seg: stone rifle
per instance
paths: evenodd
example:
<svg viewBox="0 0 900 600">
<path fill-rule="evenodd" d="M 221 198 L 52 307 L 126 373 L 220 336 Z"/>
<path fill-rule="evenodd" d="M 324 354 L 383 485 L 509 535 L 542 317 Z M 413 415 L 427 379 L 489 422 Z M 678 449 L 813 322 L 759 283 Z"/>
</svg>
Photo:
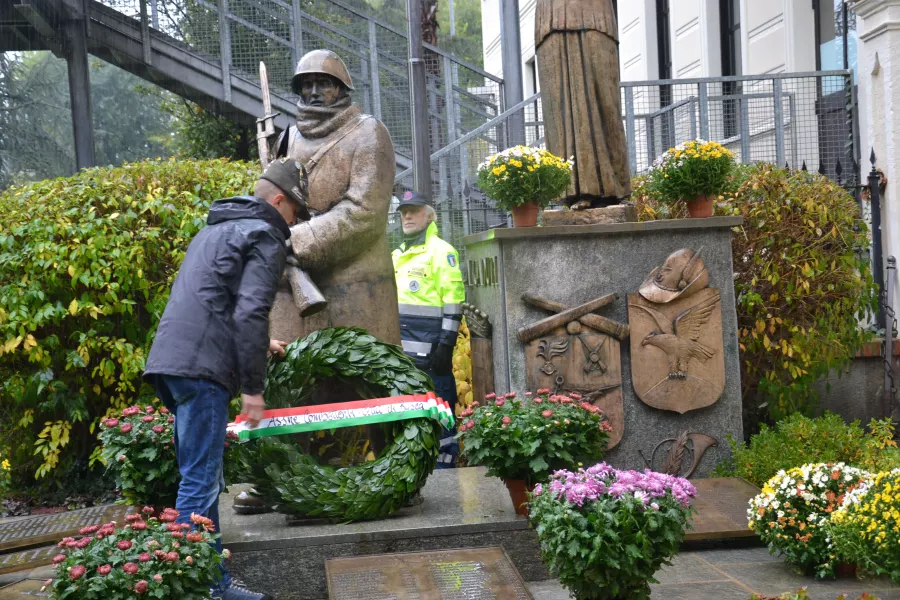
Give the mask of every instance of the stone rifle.
<svg viewBox="0 0 900 600">
<path fill-rule="evenodd" d="M 299 268 L 294 258 L 290 255 L 293 249 L 288 239 L 287 246 L 289 257 L 285 270 L 285 274 L 291 290 L 295 304 L 301 317 L 307 317 L 324 310 L 327 306 L 327 302 L 319 289 L 306 272 Z M 265 63 L 260 61 L 260 79 L 264 112 L 264 116 L 257 120 L 257 140 L 260 160 L 264 171 L 269 166 L 269 138 L 276 134 L 274 123 L 274 119 L 277 114 L 272 112 L 271 100 Z"/>
</svg>

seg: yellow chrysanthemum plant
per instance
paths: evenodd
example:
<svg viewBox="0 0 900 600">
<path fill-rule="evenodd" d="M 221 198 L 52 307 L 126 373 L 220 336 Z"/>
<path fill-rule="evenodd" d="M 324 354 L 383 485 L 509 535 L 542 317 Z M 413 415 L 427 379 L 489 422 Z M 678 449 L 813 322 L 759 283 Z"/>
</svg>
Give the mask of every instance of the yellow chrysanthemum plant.
<svg viewBox="0 0 900 600">
<path fill-rule="evenodd" d="M 561 195 L 570 185 L 573 162 L 556 156 L 546 150 L 524 146 L 516 146 L 491 156 L 478 167 L 478 187 L 495 201 L 497 207 L 505 211 L 529 203 L 534 203 L 543 208 Z"/>
<path fill-rule="evenodd" d="M 661 201 L 673 203 L 707 197 L 718 198 L 725 190 L 734 167 L 734 154 L 719 143 L 706 141 L 698 139 L 686 142 L 668 150 L 654 162 L 648 173 L 648 188 L 651 194 Z"/>
<path fill-rule="evenodd" d="M 768 545 L 771 552 L 783 555 L 786 561 L 805 572 L 813 572 L 818 578 L 833 577 L 837 561 L 830 528 L 831 515 L 841 507 L 846 497 L 871 477 L 868 472 L 842 463 L 819 463 L 780 471 L 765 484 L 760 494 L 751 500 L 748 511 L 749 527 Z"/>
<path fill-rule="evenodd" d="M 878 473 L 865 481 L 845 498 L 840 509 L 835 512 L 831 519 L 830 533 L 836 557 L 840 562 L 855 564 L 863 572 L 880 576 L 888 576 L 896 583 L 900 583 L 900 468 L 887 472 Z"/>
</svg>

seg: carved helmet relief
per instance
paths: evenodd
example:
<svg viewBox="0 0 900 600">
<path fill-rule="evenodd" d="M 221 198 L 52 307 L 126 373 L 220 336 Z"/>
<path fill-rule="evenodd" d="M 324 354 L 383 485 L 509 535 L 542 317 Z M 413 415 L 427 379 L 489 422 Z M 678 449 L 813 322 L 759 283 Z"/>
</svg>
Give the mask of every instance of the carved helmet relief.
<svg viewBox="0 0 900 600">
<path fill-rule="evenodd" d="M 636 395 L 649 406 L 683 413 L 716 403 L 724 390 L 724 364 L 722 328 L 721 299 L 719 291 L 709 287 L 709 273 L 702 259 L 702 247 L 698 252 L 685 247 L 669 255 L 662 266 L 655 268 L 640 287 L 638 293 L 629 295 L 628 309 L 631 328 L 632 379 Z"/>
</svg>

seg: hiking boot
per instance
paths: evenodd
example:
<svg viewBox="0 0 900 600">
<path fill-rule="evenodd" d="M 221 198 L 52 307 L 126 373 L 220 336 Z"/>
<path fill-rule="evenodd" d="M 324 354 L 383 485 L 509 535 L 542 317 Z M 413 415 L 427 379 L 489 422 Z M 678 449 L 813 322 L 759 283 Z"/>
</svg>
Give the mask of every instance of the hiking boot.
<svg viewBox="0 0 900 600">
<path fill-rule="evenodd" d="M 213 593 L 214 600 L 275 600 L 271 595 L 251 591 L 240 581 L 236 579 L 232 579 L 231 585 L 223 591 L 217 591 Z"/>
</svg>

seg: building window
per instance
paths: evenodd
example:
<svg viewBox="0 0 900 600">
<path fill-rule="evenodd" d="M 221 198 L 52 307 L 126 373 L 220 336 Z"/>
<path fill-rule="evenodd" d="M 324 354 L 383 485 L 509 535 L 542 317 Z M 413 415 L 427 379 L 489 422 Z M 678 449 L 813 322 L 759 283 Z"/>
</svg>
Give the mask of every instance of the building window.
<svg viewBox="0 0 900 600">
<path fill-rule="evenodd" d="M 818 70 L 856 69 L 857 57 L 857 45 L 855 12 L 849 8 L 848 3 L 843 0 L 814 0 L 817 51 L 816 64 Z"/>
<path fill-rule="evenodd" d="M 672 79 L 672 62 L 670 32 L 670 19 L 669 0 L 656 0 L 657 33 L 659 72 L 659 79 Z"/>
<path fill-rule="evenodd" d="M 656 0 L 657 35 L 659 74 L 659 80 L 673 79 L 672 64 L 672 54 L 670 32 L 670 7 L 669 0 Z M 651 135 L 657 153 L 663 152 L 675 145 L 674 112 L 669 110 L 660 110 L 657 117 L 650 121 Z M 671 106 L 673 102 L 673 90 L 670 84 L 659 85 L 659 104 L 661 109 Z"/>
<path fill-rule="evenodd" d="M 721 27 L 722 67 L 722 74 L 726 76 L 742 75 L 741 39 L 740 28 L 740 0 L 719 0 L 720 5 Z"/>
<path fill-rule="evenodd" d="M 738 76 L 742 74 L 741 40 L 740 23 L 740 0 L 719 0 L 722 59 L 722 75 L 727 76 Z M 728 97 L 738 95 L 741 89 L 740 82 L 723 82 L 723 95 L 727 98 L 722 102 L 724 133 L 726 138 L 731 138 L 737 135 L 739 131 L 739 118 L 740 100 L 736 98 L 728 99 Z"/>
</svg>

